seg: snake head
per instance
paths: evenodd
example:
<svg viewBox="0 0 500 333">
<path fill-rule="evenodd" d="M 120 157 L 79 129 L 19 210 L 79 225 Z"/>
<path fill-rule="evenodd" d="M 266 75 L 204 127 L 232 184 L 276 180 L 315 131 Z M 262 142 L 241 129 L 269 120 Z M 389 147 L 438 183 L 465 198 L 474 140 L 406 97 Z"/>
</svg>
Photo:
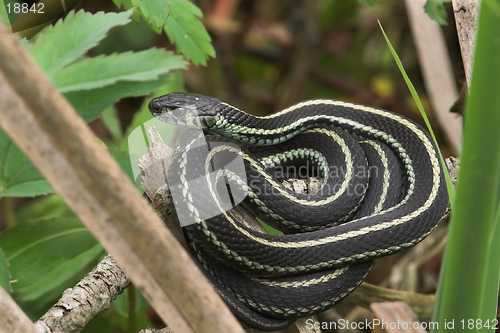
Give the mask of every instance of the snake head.
<svg viewBox="0 0 500 333">
<path fill-rule="evenodd" d="M 168 123 L 192 127 L 200 127 L 205 129 L 209 129 L 215 124 L 217 115 L 219 111 L 221 103 L 219 99 L 196 94 L 189 94 L 176 92 L 155 98 L 149 103 L 148 107 L 152 115 L 161 120 Z"/>
</svg>

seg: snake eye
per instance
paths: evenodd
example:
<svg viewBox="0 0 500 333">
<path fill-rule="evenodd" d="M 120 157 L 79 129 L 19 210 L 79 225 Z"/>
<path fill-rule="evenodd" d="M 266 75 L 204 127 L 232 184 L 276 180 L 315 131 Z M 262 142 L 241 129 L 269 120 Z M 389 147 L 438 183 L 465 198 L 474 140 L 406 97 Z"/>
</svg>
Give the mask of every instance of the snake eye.
<svg viewBox="0 0 500 333">
<path fill-rule="evenodd" d="M 168 110 L 171 114 L 177 118 L 185 118 L 187 114 L 187 110 L 184 108 L 169 108 Z"/>
</svg>

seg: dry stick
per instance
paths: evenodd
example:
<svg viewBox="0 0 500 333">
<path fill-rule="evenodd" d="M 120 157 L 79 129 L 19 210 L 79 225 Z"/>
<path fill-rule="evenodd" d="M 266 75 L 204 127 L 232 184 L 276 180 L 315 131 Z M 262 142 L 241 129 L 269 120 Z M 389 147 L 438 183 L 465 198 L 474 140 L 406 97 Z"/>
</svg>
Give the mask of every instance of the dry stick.
<svg viewBox="0 0 500 333">
<path fill-rule="evenodd" d="M 463 64 L 466 76 L 467 84 L 470 85 L 472 71 L 473 55 L 475 48 L 475 42 L 477 29 L 478 15 L 480 4 L 480 0 L 452 0 L 453 7 L 458 36 L 462 57 Z"/>
<path fill-rule="evenodd" d="M 312 316 L 300 318 L 296 320 L 295 324 L 299 332 L 300 333 L 322 333 L 321 329 L 319 328 L 315 328 L 313 324 L 313 328 L 309 328 L 311 325 L 307 323 L 318 323 L 319 321 L 316 315 Z"/>
<path fill-rule="evenodd" d="M 431 318 L 435 295 L 426 295 L 417 293 L 393 290 L 369 284 L 364 282 L 352 293 L 346 298 L 346 302 L 355 304 L 367 308 L 373 303 L 392 301 L 403 301 L 409 305 L 419 318 L 427 320 Z"/>
<path fill-rule="evenodd" d="M 160 329 L 158 330 L 150 328 L 144 329 L 139 332 L 140 333 L 172 333 L 172 332 L 167 326 L 166 328 Z"/>
<path fill-rule="evenodd" d="M 0 94 L 1 126 L 48 180 L 98 240 L 119 264 L 162 318 L 176 332 L 188 333 L 245 332 L 182 247 L 148 206 L 116 162 L 98 142 L 90 130 L 65 99 L 60 95 L 33 61 L 20 46 L 16 38 L 4 25 L 0 23 Z"/>
<path fill-rule="evenodd" d="M 405 0 L 406 6 L 408 12 L 409 20 L 423 74 L 425 86 L 435 111 L 438 120 L 445 133 L 452 150 L 455 155 L 459 154 L 461 150 L 462 134 L 462 118 L 449 112 L 450 108 L 457 99 L 458 95 L 456 86 L 443 35 L 440 26 L 435 22 L 425 13 L 423 7 L 426 0 Z"/>
<path fill-rule="evenodd" d="M 17 304 L 5 290 L 0 286 L 0 333 L 10 333 L 14 332 L 19 333 L 30 332 L 36 332 L 35 327 L 32 322 L 20 308 Z"/>
<path fill-rule="evenodd" d="M 402 290 L 414 292 L 416 291 L 419 280 L 419 275 L 418 270 L 433 257 L 443 250 L 446 242 L 446 237 L 448 230 L 447 221 L 442 221 L 440 225 L 426 238 L 420 243 L 405 253 L 405 255 L 392 266 L 390 275 L 387 280 L 388 284 L 391 289 Z"/>
<path fill-rule="evenodd" d="M 403 302 L 385 302 L 381 303 L 372 303 L 371 308 L 375 316 L 383 322 L 387 323 L 387 327 L 385 324 L 381 326 L 388 333 L 404 333 L 408 332 L 421 333 L 427 333 L 427 331 L 422 328 L 411 308 L 409 308 L 407 304 Z M 407 327 L 404 327 L 406 323 Z"/>
<path fill-rule="evenodd" d="M 74 287 L 66 289 L 59 301 L 46 312 L 35 324 L 39 331 L 44 333 L 57 332 L 79 332 L 97 315 L 110 307 L 112 301 L 127 288 L 130 282 L 125 274 L 112 258 L 108 255 L 89 273 Z"/>
</svg>

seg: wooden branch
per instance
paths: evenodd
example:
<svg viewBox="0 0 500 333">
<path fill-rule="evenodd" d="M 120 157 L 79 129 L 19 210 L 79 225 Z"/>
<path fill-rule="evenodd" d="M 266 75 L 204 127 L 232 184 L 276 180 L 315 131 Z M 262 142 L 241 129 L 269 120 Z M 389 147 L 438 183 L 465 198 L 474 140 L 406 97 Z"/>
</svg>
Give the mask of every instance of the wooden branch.
<svg viewBox="0 0 500 333">
<path fill-rule="evenodd" d="M 111 306 L 111 302 L 127 288 L 130 283 L 130 281 L 125 274 L 112 258 L 108 255 L 89 273 L 74 287 L 66 289 L 59 301 L 46 312 L 35 324 L 39 331 L 43 333 L 63 332 L 68 333 L 75 332 L 79 332 L 94 318 L 100 313 L 106 310 Z"/>
<path fill-rule="evenodd" d="M 148 328 L 140 331 L 139 333 L 172 333 L 172 332 L 167 326 L 166 328 L 160 329 L 154 329 Z"/>
<path fill-rule="evenodd" d="M 180 244 L 164 226 L 162 222 L 150 208 L 115 161 L 95 138 L 91 131 L 64 98 L 60 95 L 33 61 L 20 46 L 16 38 L 4 25 L 0 24 L 0 92 L 1 126 L 47 179 L 131 279 L 162 318 L 176 332 L 188 333 L 203 332 L 245 332 Z"/>
<path fill-rule="evenodd" d="M 403 291 L 399 291 L 380 287 L 363 282 L 358 288 L 345 299 L 346 302 L 352 303 L 369 309 L 371 304 L 375 303 L 393 301 L 403 301 L 408 304 L 417 315 L 421 319 L 429 320 L 431 318 L 435 297 L 434 295 L 425 295 L 417 293 Z"/>
<path fill-rule="evenodd" d="M 36 329 L 32 322 L 20 308 L 7 292 L 0 286 L 0 333 L 10 333 L 14 332 L 19 333 L 29 333 L 36 332 Z"/>
<path fill-rule="evenodd" d="M 462 57 L 467 83 L 470 86 L 472 71 L 473 58 L 475 47 L 475 43 L 477 31 L 478 15 L 479 14 L 480 0 L 452 0 L 453 8 Z"/>
<path fill-rule="evenodd" d="M 411 308 L 409 308 L 407 304 L 403 302 L 384 302 L 382 303 L 372 303 L 371 308 L 376 317 L 386 324 L 387 322 L 387 327 L 381 327 L 388 333 L 403 333 L 407 332 L 424 333 L 428 332 L 422 328 Z M 399 325 L 391 325 L 394 323 Z"/>
<path fill-rule="evenodd" d="M 417 51 L 427 92 L 434 108 L 438 120 L 445 133 L 447 139 L 455 156 L 461 152 L 462 132 L 462 118 L 449 112 L 451 107 L 458 98 L 458 94 L 454 77 L 447 51 L 444 39 L 440 26 L 429 17 L 424 11 L 423 7 L 426 0 L 405 0 L 409 20 Z"/>
<path fill-rule="evenodd" d="M 300 333 L 321 333 L 321 329 L 319 328 L 314 328 L 314 325 L 311 329 L 307 327 L 311 325 L 307 325 L 308 319 L 310 323 L 312 321 L 314 323 L 320 322 L 319 321 L 316 315 L 300 318 L 296 320 L 295 324 L 299 332 Z"/>
<path fill-rule="evenodd" d="M 143 176 L 143 181 L 141 185 L 147 195 L 152 202 L 152 206 L 162 220 L 172 233 L 177 240 L 187 249 L 188 247 L 178 219 L 174 209 L 175 209 L 172 197 L 169 189 L 167 183 L 166 175 L 169 167 L 172 161 L 172 149 L 166 145 L 156 127 L 153 125 L 148 130 L 148 136 L 150 144 L 147 153 L 143 155 L 140 159 L 139 167 Z"/>
</svg>

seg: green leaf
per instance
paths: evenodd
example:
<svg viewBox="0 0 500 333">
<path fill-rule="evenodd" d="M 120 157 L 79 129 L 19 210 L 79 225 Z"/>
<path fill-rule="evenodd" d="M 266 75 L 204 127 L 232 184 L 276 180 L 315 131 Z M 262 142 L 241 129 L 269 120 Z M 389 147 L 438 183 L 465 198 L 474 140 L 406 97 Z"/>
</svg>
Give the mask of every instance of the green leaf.
<svg viewBox="0 0 500 333">
<path fill-rule="evenodd" d="M 118 296 L 113 304 L 114 307 L 118 314 L 126 318 L 128 317 L 129 312 L 128 305 L 129 307 L 128 298 L 128 294 L 130 291 L 130 287 L 124 291 L 124 293 Z M 150 306 L 148 303 L 137 289 L 133 290 L 136 294 L 137 304 L 136 304 L 138 312 L 143 312 L 147 310 Z"/>
<path fill-rule="evenodd" d="M 0 0 L 0 19 L 4 24 L 9 25 L 10 25 L 10 23 L 8 15 L 6 9 L 5 4 L 3 0 Z"/>
<path fill-rule="evenodd" d="M 74 217 L 75 215 L 60 196 L 54 194 L 52 195 L 42 196 L 30 201 L 26 204 L 22 205 L 15 215 L 15 220 L 17 224 L 43 220 L 67 217 Z"/>
<path fill-rule="evenodd" d="M 116 320 L 110 316 L 110 312 L 113 309 L 109 309 L 101 315 L 99 315 L 87 324 L 80 333 L 103 333 L 116 332 L 118 331 L 117 326 Z M 124 329 L 120 331 L 127 332 L 131 332 Z M 114 300 L 113 302 L 112 304 L 114 304 Z M 154 325 L 149 325 L 152 326 Z"/>
<path fill-rule="evenodd" d="M 128 175 L 132 182 L 135 182 L 131 165 L 130 156 L 128 151 L 116 149 L 109 149 L 111 154 L 115 159 L 125 173 Z M 140 190 L 141 194 L 143 192 L 141 188 Z"/>
<path fill-rule="evenodd" d="M 53 192 L 53 190 L 45 179 L 28 160 L 20 150 L 7 135 L 4 131 L 0 130 L 0 196 L 17 196 L 21 197 L 28 196 L 34 196 Z"/>
<path fill-rule="evenodd" d="M 433 320 L 445 321 L 459 323 L 464 320 L 468 332 L 494 332 L 491 322 L 497 317 L 498 295 L 500 276 L 500 232 L 498 224 L 500 220 L 499 204 L 500 164 L 500 133 L 498 129 L 500 122 L 500 113 L 490 111 L 500 109 L 500 96 L 497 92 L 500 88 L 500 44 L 494 42 L 500 29 L 500 16 L 496 10 L 498 0 L 482 0 L 480 9 L 470 93 L 466 107 L 466 116 L 456 202 L 451 219 L 445 251 L 445 259 L 440 270 L 447 274 L 439 279 L 438 291 L 441 295 L 440 302 L 435 304 Z M 446 328 L 441 326 L 432 332 L 447 332 Z M 470 319 L 478 325 L 467 326 Z M 483 325 L 488 321 L 488 326 Z"/>
<path fill-rule="evenodd" d="M 431 125 L 428 119 L 425 111 L 417 92 L 407 74 L 403 66 L 399 57 L 393 47 L 382 26 L 379 21 L 380 27 L 387 44 L 396 63 L 399 69 L 416 104 L 420 112 L 429 132 L 431 135 L 436 146 L 439 147 L 437 140 Z M 444 159 L 440 150 L 438 149 L 441 165 L 445 176 L 448 194 L 451 207 L 454 209 L 455 205 L 455 201 L 456 193 L 455 188 L 452 182 Z"/>
<path fill-rule="evenodd" d="M 186 0 L 170 0 L 170 11 L 165 30 L 171 42 L 176 44 L 178 51 L 184 55 L 187 59 L 192 61 L 196 65 L 201 64 L 205 66 L 207 58 L 215 56 L 215 52 L 211 44 L 211 39 L 204 27 L 199 19 L 202 15 L 201 11 L 193 4 Z"/>
<path fill-rule="evenodd" d="M 116 142 L 121 141 L 123 137 L 123 133 L 119 117 L 118 117 L 116 109 L 112 105 L 104 110 L 101 114 L 101 119 L 110 133 L 112 137 Z"/>
<path fill-rule="evenodd" d="M 140 8 L 144 16 L 148 22 L 157 28 L 162 28 L 166 25 L 167 21 L 167 17 L 169 12 L 169 4 L 167 0 L 132 0 L 132 4 Z"/>
<path fill-rule="evenodd" d="M 19 224 L 0 235 L 0 243 L 11 266 L 11 275 L 16 282 L 12 284 L 15 293 L 42 281 L 48 282 L 44 285 L 39 287 L 45 292 L 49 291 L 53 286 L 45 279 L 50 273 L 53 279 L 59 279 L 51 273 L 56 269 L 61 274 L 62 267 L 72 269 L 78 266 L 76 258 L 85 252 L 92 249 L 97 243 L 91 234 L 77 218 L 67 218 L 63 219 L 45 220 L 35 222 Z M 80 259 L 88 264 L 89 256 L 81 256 Z M 64 279 L 68 277 L 73 271 L 65 273 Z"/>
<path fill-rule="evenodd" d="M 443 3 L 450 2 L 450 0 L 427 0 L 426 4 L 425 2 L 424 8 L 425 12 L 429 15 L 429 17 L 441 25 L 446 25 L 447 23 L 447 15 L 446 10 Z"/>
<path fill-rule="evenodd" d="M 35 43 L 30 49 L 30 53 L 45 72 L 50 75 L 84 55 L 86 51 L 97 45 L 99 41 L 103 39 L 111 28 L 117 26 L 127 24 L 132 13 L 132 9 L 126 12 L 116 13 L 107 13 L 99 12 L 95 14 L 79 11 L 78 13 L 70 12 L 67 16 L 64 21 L 59 20 L 56 25 L 45 30 L 37 39 Z"/>
<path fill-rule="evenodd" d="M 180 56 L 174 55 L 161 49 L 151 49 L 135 53 L 129 52 L 107 56 L 101 56 L 85 59 L 58 71 L 51 79 L 60 92 L 66 92 L 80 90 L 86 90 L 98 88 L 113 84 L 120 81 L 148 81 L 157 80 L 159 76 L 165 74 L 174 69 L 186 68 L 187 62 Z"/>
<path fill-rule="evenodd" d="M 122 7 L 126 10 L 128 10 L 134 6 L 132 2 L 132 0 L 113 0 L 113 1 L 118 8 L 122 8 Z"/>
<path fill-rule="evenodd" d="M 130 10 L 128 9 L 134 8 L 134 11 L 131 17 L 135 22 L 139 22 L 143 17 L 144 19 L 144 15 L 141 10 L 140 7 L 134 7 L 133 2 L 132 4 L 132 0 L 113 0 L 113 1 L 118 8 L 123 8 L 126 10 Z M 155 28 L 153 29 L 158 32 L 156 33 L 161 33 L 161 29 Z"/>
<path fill-rule="evenodd" d="M 113 1 L 118 8 L 124 8 L 125 10 L 134 9 L 134 11 L 131 17 L 135 22 L 139 22 L 141 18 L 142 16 L 143 18 L 142 10 L 141 12 L 140 8 L 134 7 L 133 3 L 132 5 L 132 0 L 113 0 Z"/>
<path fill-rule="evenodd" d="M 11 275 L 9 267 L 10 267 L 8 260 L 7 260 L 3 251 L 1 247 L 0 248 L 0 287 L 1 287 L 6 291 L 10 293 L 12 292 L 11 279 Z"/>
<path fill-rule="evenodd" d="M 258 222 L 262 225 L 267 232 L 268 233 L 272 235 L 283 235 L 284 233 L 270 226 L 259 219 L 257 217 Z"/>
<path fill-rule="evenodd" d="M 19 44 L 23 47 L 25 51 L 29 52 L 29 51 L 31 47 L 31 45 L 27 39 L 28 38 L 24 38 L 20 40 L 19 39 Z"/>
<path fill-rule="evenodd" d="M 119 100 L 120 99 L 125 97 L 146 95 L 157 89 L 168 81 L 168 76 L 166 75 L 160 77 L 157 81 L 143 82 L 120 82 L 114 85 L 91 90 L 69 92 L 65 94 L 66 97 L 84 119 L 87 123 L 99 116 L 102 111 Z"/>
<path fill-rule="evenodd" d="M 136 9 L 133 16 L 131 17 L 137 22 L 138 22 L 142 19 L 141 18 L 145 20 L 145 22 L 147 22 L 152 30 L 158 34 L 158 35 L 162 33 L 163 29 L 163 27 L 161 27 L 151 24 L 151 22 L 149 22 L 142 11 L 140 7 L 135 7 Z"/>
<path fill-rule="evenodd" d="M 35 300 L 56 289 L 62 284 L 69 280 L 92 262 L 96 260 L 96 258 L 104 252 L 102 247 L 100 244 L 96 244 L 88 250 L 61 264 L 56 267 L 48 274 L 26 287 L 16 290 L 16 299 L 23 301 L 28 301 Z"/>
</svg>

